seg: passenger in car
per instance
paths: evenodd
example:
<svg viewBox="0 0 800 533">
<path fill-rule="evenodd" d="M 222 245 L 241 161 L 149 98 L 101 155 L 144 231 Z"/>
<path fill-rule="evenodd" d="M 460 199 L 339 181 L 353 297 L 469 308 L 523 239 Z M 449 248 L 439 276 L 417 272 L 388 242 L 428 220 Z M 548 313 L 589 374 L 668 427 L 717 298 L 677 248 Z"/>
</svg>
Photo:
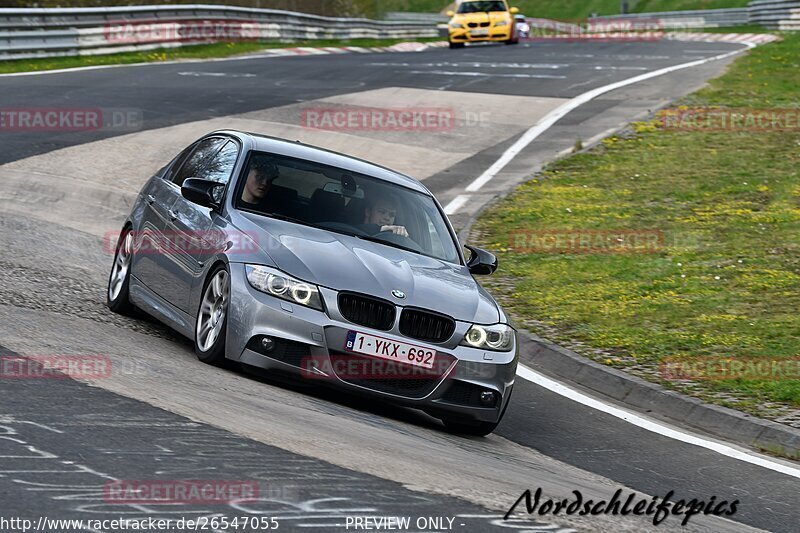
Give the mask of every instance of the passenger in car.
<svg viewBox="0 0 800 533">
<path fill-rule="evenodd" d="M 278 214 L 288 216 L 297 217 L 296 209 L 298 193 L 295 189 L 273 184 L 274 180 L 281 176 L 277 166 L 268 160 L 257 160 L 251 165 L 238 207 L 268 214 Z"/>
<path fill-rule="evenodd" d="M 263 203 L 271 187 L 274 180 L 279 177 L 279 170 L 275 164 L 266 160 L 254 160 L 251 165 L 243 191 L 241 199 L 241 207 L 260 210 L 264 208 Z"/>
<path fill-rule="evenodd" d="M 398 235 L 409 237 L 407 229 L 401 225 L 395 225 L 395 220 L 397 212 L 396 201 L 392 198 L 388 196 L 381 196 L 366 205 L 364 212 L 364 223 L 361 228 L 369 233 L 374 234 L 386 231 L 390 231 Z"/>
</svg>

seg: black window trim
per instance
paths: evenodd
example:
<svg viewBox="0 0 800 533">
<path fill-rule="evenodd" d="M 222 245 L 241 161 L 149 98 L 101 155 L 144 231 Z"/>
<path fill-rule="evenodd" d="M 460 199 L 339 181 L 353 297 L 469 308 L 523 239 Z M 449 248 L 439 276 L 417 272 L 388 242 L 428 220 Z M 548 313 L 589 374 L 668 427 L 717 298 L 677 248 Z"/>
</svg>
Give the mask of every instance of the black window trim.
<svg viewBox="0 0 800 533">
<path fill-rule="evenodd" d="M 223 209 L 225 204 L 225 200 L 231 183 L 234 179 L 236 168 L 244 152 L 242 142 L 234 136 L 216 133 L 199 139 L 190 145 L 175 158 L 169 168 L 162 177 L 167 184 L 178 190 L 180 197 L 180 187 L 172 179 L 172 167 L 177 161 L 180 156 L 187 150 L 191 149 L 180 165 L 182 167 L 186 160 L 194 151 L 200 143 L 206 140 L 216 138 L 222 139 L 226 141 L 232 141 L 237 147 L 237 156 L 231 171 L 231 175 L 225 185 L 222 196 L 219 203 L 220 206 L 219 211 Z M 220 152 L 227 142 L 221 145 L 217 152 L 215 152 L 214 157 Z"/>
<path fill-rule="evenodd" d="M 162 173 L 161 178 L 166 182 L 174 185 L 176 184 L 172 181 L 172 177 L 175 171 L 180 169 L 188 156 L 191 155 L 196 147 L 203 139 L 201 139 L 194 142 L 180 152 L 168 165 L 165 171 Z M 187 157 L 182 157 L 185 153 Z"/>
</svg>

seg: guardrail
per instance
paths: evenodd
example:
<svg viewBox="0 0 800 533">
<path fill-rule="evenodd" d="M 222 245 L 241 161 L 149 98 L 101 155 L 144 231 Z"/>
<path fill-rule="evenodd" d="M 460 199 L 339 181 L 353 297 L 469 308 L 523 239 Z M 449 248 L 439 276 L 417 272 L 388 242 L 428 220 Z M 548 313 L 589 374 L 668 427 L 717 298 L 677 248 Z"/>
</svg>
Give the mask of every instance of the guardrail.
<svg viewBox="0 0 800 533">
<path fill-rule="evenodd" d="M 748 4 L 748 9 L 750 13 L 750 22 L 759 24 L 773 30 L 792 31 L 800 30 L 800 2 L 796 1 L 776 0 L 756 0 Z"/>
<path fill-rule="evenodd" d="M 728 8 L 726 9 L 698 10 L 666 12 L 640 13 L 621 15 L 591 17 L 591 20 L 658 20 L 662 29 L 695 29 L 715 27 L 723 27 L 750 24 L 748 8 Z"/>
<path fill-rule="evenodd" d="M 435 25 L 425 21 L 378 21 L 360 18 L 333 18 L 287 11 L 207 5 L 174 5 L 170 6 L 141 6 L 94 8 L 56 8 L 0 9 L 0 59 L 22 59 L 27 58 L 103 54 L 221 41 L 352 39 L 359 38 L 414 38 L 439 36 Z"/>
<path fill-rule="evenodd" d="M 664 29 L 693 29 L 758 24 L 770 29 L 783 31 L 800 30 L 800 0 L 755 0 L 750 2 L 746 8 L 737 8 L 644 13 L 595 17 L 591 20 L 602 19 L 607 20 L 638 19 L 660 20 Z"/>
<path fill-rule="evenodd" d="M 449 17 L 445 15 L 438 13 L 412 12 L 387 12 L 384 16 L 384 20 L 397 21 L 409 21 L 433 23 L 434 24 L 448 21 Z"/>
</svg>

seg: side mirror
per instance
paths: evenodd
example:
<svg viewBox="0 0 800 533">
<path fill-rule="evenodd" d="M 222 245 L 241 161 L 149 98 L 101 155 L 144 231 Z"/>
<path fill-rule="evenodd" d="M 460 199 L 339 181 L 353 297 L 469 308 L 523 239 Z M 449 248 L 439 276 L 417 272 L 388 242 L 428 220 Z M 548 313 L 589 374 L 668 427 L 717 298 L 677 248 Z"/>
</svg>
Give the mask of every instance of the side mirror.
<svg viewBox="0 0 800 533">
<path fill-rule="evenodd" d="M 511 7 L 509 11 L 510 11 L 511 14 L 515 14 L 519 12 L 519 9 L 516 7 Z"/>
<path fill-rule="evenodd" d="M 485 250 L 468 245 L 464 245 L 471 253 L 471 255 L 467 262 L 467 266 L 471 274 L 478 275 L 490 275 L 497 269 L 498 265 L 497 257 L 493 254 Z"/>
<path fill-rule="evenodd" d="M 451 11 L 447 11 L 446 14 L 449 17 L 453 17 L 455 15 L 454 11 L 450 10 Z"/>
<path fill-rule="evenodd" d="M 196 178 L 186 178 L 183 183 L 181 189 L 182 196 L 191 202 L 202 206 L 214 209 L 218 209 L 220 205 L 221 195 L 218 191 L 225 186 L 218 182 Z"/>
</svg>

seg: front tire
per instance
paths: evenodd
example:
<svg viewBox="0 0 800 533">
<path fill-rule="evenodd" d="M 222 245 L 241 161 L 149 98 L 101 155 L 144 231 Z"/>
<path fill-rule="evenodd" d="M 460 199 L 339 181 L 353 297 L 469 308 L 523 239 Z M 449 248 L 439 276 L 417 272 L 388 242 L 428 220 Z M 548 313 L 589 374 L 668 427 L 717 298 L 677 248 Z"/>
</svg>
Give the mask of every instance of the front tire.
<svg viewBox="0 0 800 533">
<path fill-rule="evenodd" d="M 113 265 L 109 277 L 107 292 L 107 305 L 112 312 L 124 315 L 131 315 L 136 307 L 129 301 L 129 290 L 131 270 L 131 264 L 133 256 L 133 235 L 131 230 L 128 226 L 121 234 L 116 247 Z"/>
<path fill-rule="evenodd" d="M 200 305 L 197 315 L 195 329 L 195 351 L 199 360 L 208 364 L 220 366 L 225 362 L 225 343 L 228 309 L 230 298 L 230 275 L 225 265 L 219 265 L 210 274 L 203 289 Z"/>
<path fill-rule="evenodd" d="M 464 43 L 460 43 L 449 41 L 449 48 L 452 49 L 462 48 L 464 47 Z"/>
</svg>

